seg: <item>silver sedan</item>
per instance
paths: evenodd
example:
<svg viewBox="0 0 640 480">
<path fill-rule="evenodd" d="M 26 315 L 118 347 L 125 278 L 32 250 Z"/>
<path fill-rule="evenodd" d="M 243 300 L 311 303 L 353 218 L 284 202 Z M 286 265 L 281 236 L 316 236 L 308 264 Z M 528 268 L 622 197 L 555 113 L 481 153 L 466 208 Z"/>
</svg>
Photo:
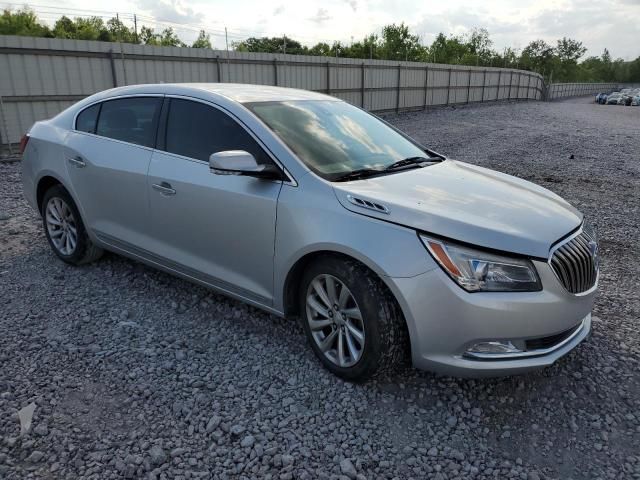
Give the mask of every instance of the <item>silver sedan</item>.
<svg viewBox="0 0 640 480">
<path fill-rule="evenodd" d="M 123 87 L 99 93 L 76 104 L 50 120 L 36 123 L 22 141 L 24 195 L 42 216 L 44 230 L 54 254 L 74 266 L 97 260 L 106 248 L 219 291 L 278 315 L 301 319 L 311 347 L 325 367 L 342 377 L 354 381 L 389 372 L 409 357 L 416 367 L 462 376 L 513 374 L 550 365 L 588 336 L 598 276 L 598 253 L 595 233 L 579 211 L 548 190 L 517 178 L 447 158 L 416 142 L 378 118 L 343 101 L 319 93 L 263 86 L 224 84 L 165 84 Z"/>
</svg>

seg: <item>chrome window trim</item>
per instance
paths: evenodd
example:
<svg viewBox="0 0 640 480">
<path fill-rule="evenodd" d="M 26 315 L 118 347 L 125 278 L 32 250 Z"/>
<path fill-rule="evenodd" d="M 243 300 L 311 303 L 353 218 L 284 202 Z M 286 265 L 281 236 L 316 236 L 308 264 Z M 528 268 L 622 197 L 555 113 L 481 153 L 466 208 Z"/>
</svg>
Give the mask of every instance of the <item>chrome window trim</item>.
<svg viewBox="0 0 640 480">
<path fill-rule="evenodd" d="M 288 179 L 280 181 L 284 184 L 296 187 L 299 185 L 293 176 L 288 170 L 276 157 L 264 143 L 244 122 L 231 112 L 224 107 L 213 102 L 213 101 L 191 96 L 178 94 L 165 94 L 164 98 L 173 98 L 198 102 L 216 109 L 229 116 L 255 140 L 268 156 L 285 174 Z M 173 155 L 177 157 L 208 164 L 208 162 L 202 160 L 184 156 L 163 150 L 156 149 L 157 151 Z"/>
<path fill-rule="evenodd" d="M 103 140 L 114 142 L 128 146 L 140 148 L 152 152 L 157 149 L 143 145 L 137 144 L 116 139 L 95 134 L 89 132 L 85 132 L 77 130 L 73 130 L 72 133 L 89 136 L 92 137 Z"/>
<path fill-rule="evenodd" d="M 108 97 L 93 101 L 92 103 L 86 105 L 81 109 L 76 112 L 73 117 L 71 130 L 77 132 L 90 134 L 90 132 L 85 132 L 77 130 L 76 126 L 77 124 L 77 117 L 83 112 L 87 109 L 97 104 L 102 103 L 113 100 L 128 98 L 143 97 L 153 97 L 164 98 L 166 94 L 156 93 L 146 93 L 142 94 L 127 94 L 110 97 Z M 92 134 L 101 138 L 108 138 L 110 137 L 105 137 L 94 134 Z M 124 143 L 131 144 L 130 142 L 122 142 Z"/>
<path fill-rule="evenodd" d="M 127 145 L 131 145 L 153 151 L 162 152 L 176 157 L 177 158 L 208 164 L 208 162 L 202 160 L 184 156 L 152 147 L 149 147 L 103 136 L 88 132 L 81 131 L 76 129 L 77 117 L 85 110 L 97 104 L 113 100 L 128 98 L 145 97 L 174 98 L 198 102 L 219 110 L 228 115 L 233 119 L 253 138 L 272 160 L 285 174 L 287 179 L 280 182 L 297 188 L 298 184 L 297 181 L 289 171 L 275 156 L 257 136 L 234 114 L 225 108 L 211 101 L 200 98 L 187 95 L 156 93 L 145 93 L 143 94 L 128 94 L 120 95 L 99 99 L 85 106 L 74 114 L 71 131 L 76 133 L 117 142 Z"/>
<path fill-rule="evenodd" d="M 564 291 L 573 296 L 580 297 L 586 296 L 591 294 L 597 290 L 599 279 L 599 273 L 600 275 L 599 267 L 596 271 L 596 278 L 593 286 L 589 289 L 583 292 L 575 293 L 570 292 L 564 285 L 561 279 L 554 268 L 551 262 L 554 255 L 555 251 L 578 236 L 583 233 L 585 227 L 584 218 L 583 221 L 578 229 L 567 237 L 557 243 L 551 248 L 546 262 Z M 585 234 L 589 237 L 588 233 Z"/>
</svg>

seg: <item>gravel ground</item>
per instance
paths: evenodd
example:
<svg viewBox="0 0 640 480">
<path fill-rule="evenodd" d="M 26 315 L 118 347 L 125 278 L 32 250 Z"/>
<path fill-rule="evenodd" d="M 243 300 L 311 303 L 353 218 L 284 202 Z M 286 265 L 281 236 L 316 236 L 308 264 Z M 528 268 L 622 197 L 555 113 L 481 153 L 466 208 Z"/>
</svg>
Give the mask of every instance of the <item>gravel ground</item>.
<svg viewBox="0 0 640 480">
<path fill-rule="evenodd" d="M 636 324 L 640 310 L 640 298 L 637 293 L 640 189 L 640 108 L 599 106 L 578 99 L 571 102 L 479 105 L 389 116 L 391 122 L 432 147 L 455 158 L 494 168 L 540 183 L 565 197 L 591 217 L 600 230 L 602 254 L 601 291 L 596 304 L 593 336 L 550 369 L 507 379 L 459 380 L 407 369 L 393 379 L 360 385 L 347 384 L 326 372 L 312 355 L 299 326 L 118 256 L 109 255 L 93 265 L 73 269 L 56 259 L 47 246 L 39 220 L 22 198 L 19 163 L 0 165 L 0 478 L 102 479 L 117 478 L 345 478 L 524 479 L 640 478 L 640 335 Z M 31 427 L 21 435 L 18 411 L 32 404 L 35 408 Z"/>
</svg>

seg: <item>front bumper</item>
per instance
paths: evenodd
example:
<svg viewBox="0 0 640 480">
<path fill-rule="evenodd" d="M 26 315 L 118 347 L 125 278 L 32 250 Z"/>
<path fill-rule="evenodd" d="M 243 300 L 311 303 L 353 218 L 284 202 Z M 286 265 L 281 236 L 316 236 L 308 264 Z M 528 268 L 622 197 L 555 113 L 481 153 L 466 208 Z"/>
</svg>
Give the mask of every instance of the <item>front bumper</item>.
<svg viewBox="0 0 640 480">
<path fill-rule="evenodd" d="M 548 264 L 534 261 L 544 289 L 538 292 L 488 292 L 468 293 L 458 286 L 439 268 L 411 278 L 389 278 L 389 285 L 399 302 L 405 316 L 410 333 L 413 365 L 418 368 L 461 377 L 473 377 L 511 375 L 549 366 L 576 346 L 589 334 L 591 326 L 591 312 L 596 288 L 587 294 L 574 295 L 566 291 L 558 281 Z M 520 344 L 568 332 L 568 336 L 561 336 L 557 343 L 519 355 L 484 358 L 474 358 L 465 354 L 470 347 L 478 342 L 509 341 Z"/>
</svg>

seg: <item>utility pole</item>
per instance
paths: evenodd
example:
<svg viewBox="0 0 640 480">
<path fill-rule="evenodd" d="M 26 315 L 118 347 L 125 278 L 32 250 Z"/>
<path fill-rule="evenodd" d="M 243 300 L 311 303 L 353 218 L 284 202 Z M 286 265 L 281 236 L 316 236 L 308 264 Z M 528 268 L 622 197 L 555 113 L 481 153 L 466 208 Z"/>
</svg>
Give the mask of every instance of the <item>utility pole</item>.
<svg viewBox="0 0 640 480">
<path fill-rule="evenodd" d="M 138 39 L 137 22 L 137 17 L 135 13 L 134 16 L 134 25 L 135 39 L 135 43 L 138 43 Z"/>
<path fill-rule="evenodd" d="M 230 68 L 229 51 L 228 36 L 227 32 L 227 28 L 225 25 L 225 40 L 226 44 L 227 62 L 227 82 L 230 82 Z"/>
<path fill-rule="evenodd" d="M 286 35 L 283 35 L 283 53 L 286 54 Z"/>
</svg>

